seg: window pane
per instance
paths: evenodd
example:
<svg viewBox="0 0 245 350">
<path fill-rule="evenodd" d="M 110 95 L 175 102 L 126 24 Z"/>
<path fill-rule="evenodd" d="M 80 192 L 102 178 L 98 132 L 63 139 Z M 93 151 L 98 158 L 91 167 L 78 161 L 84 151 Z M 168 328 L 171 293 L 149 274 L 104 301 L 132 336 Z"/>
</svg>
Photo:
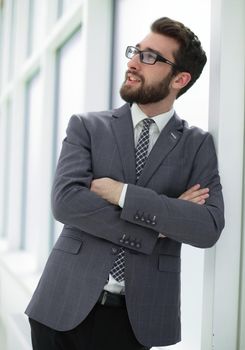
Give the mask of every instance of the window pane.
<svg viewBox="0 0 245 350">
<path fill-rule="evenodd" d="M 5 159 L 3 165 L 4 163 L 4 187 L 3 196 L 4 200 L 3 221 L 3 236 L 7 235 L 8 211 L 9 195 L 10 191 L 9 187 L 10 183 L 9 184 L 10 174 L 10 167 L 11 145 L 11 130 L 12 108 L 12 104 L 8 101 L 7 105 L 7 109 L 5 131 Z"/>
<path fill-rule="evenodd" d="M 57 150 L 54 163 L 56 164 L 58 156 L 60 152 L 62 140 L 64 139 L 68 122 L 72 114 L 79 113 L 83 110 L 82 99 L 82 71 L 83 61 L 81 41 L 82 37 L 81 29 L 79 29 L 57 52 L 57 76 L 56 80 L 57 92 L 57 113 L 56 111 L 57 119 L 56 134 L 57 144 Z M 54 236 L 59 234 L 61 225 L 57 225 Z"/>
<path fill-rule="evenodd" d="M 81 3 L 84 0 L 59 0 L 58 3 L 58 17 L 60 17 L 75 4 Z"/>
<path fill-rule="evenodd" d="M 0 156 L 1 162 L 4 162 L 5 160 L 5 137 L 6 137 L 5 133 L 4 116 L 1 109 L 0 110 Z M 4 235 L 3 218 L 4 212 L 4 200 L 3 195 L 0 196 L 0 237 Z M 0 192 L 1 194 L 3 193 L 4 189 L 4 167 L 0 167 Z"/>
<path fill-rule="evenodd" d="M 42 171 L 42 164 L 40 163 L 42 147 L 42 142 L 44 142 L 42 133 L 41 96 L 41 80 L 39 72 L 27 83 L 26 90 L 26 118 L 24 154 L 23 192 L 22 209 L 22 242 L 21 247 L 29 251 L 36 252 L 37 238 L 41 236 L 42 232 L 39 232 L 39 223 L 41 219 L 40 212 L 40 201 L 42 184 L 40 175 Z"/>
<path fill-rule="evenodd" d="M 83 108 L 82 103 L 82 70 L 81 68 L 83 64 L 82 57 L 81 34 L 81 29 L 80 29 L 61 47 L 57 53 L 57 66 L 58 70 L 57 79 L 58 90 L 57 109 L 58 119 L 57 124 L 58 128 L 57 137 L 57 142 L 58 150 L 60 149 L 62 141 L 65 135 L 65 132 L 70 116 L 75 113 L 80 113 Z"/>
<path fill-rule="evenodd" d="M 8 211 L 9 194 L 10 162 L 10 158 L 11 152 L 10 148 L 11 144 L 11 124 L 12 112 L 11 110 L 12 106 L 9 101 L 7 104 L 6 113 L 1 116 L 0 123 L 0 158 L 3 166 L 0 167 L 0 194 L 1 192 L 0 201 L 1 201 L 0 206 L 0 237 L 6 237 L 7 233 Z"/>
<path fill-rule="evenodd" d="M 14 70 L 14 64 L 15 48 L 16 28 L 16 0 L 12 0 L 11 5 L 11 14 L 10 12 L 11 19 L 9 32 L 10 34 L 9 43 L 9 47 L 8 66 L 8 77 L 10 80 L 13 76 Z"/>
<path fill-rule="evenodd" d="M 42 31 L 42 10 L 44 5 L 42 1 L 34 0 L 29 0 L 29 17 L 28 21 L 29 21 L 28 25 L 29 29 L 28 28 L 27 55 L 29 56 L 36 48 L 40 46 L 40 43 Z"/>
<path fill-rule="evenodd" d="M 3 56 L 3 5 L 0 5 L 0 97 L 1 95 L 2 82 L 2 78 Z"/>
</svg>

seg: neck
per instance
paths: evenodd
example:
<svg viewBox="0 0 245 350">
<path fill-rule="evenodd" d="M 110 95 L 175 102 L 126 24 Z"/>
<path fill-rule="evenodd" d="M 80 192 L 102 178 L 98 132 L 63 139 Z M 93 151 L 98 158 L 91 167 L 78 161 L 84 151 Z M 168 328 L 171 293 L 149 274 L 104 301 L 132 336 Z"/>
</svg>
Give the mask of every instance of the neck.
<svg viewBox="0 0 245 350">
<path fill-rule="evenodd" d="M 167 98 L 163 100 L 158 102 L 146 104 L 138 104 L 139 108 L 149 117 L 153 117 L 160 114 L 167 112 L 173 107 L 173 100 L 168 100 Z"/>
</svg>

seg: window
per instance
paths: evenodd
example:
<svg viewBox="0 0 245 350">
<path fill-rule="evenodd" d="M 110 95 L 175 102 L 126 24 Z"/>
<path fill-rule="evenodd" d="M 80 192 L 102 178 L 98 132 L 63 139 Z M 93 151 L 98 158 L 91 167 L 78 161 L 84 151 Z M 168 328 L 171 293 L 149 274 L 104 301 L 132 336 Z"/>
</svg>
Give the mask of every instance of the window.
<svg viewBox="0 0 245 350">
<path fill-rule="evenodd" d="M 41 24 L 42 24 L 42 13 L 43 7 L 41 2 L 37 0 L 29 0 L 29 13 L 28 22 L 29 20 L 28 27 L 28 31 L 27 50 L 27 54 L 28 56 L 33 53 L 34 50 L 38 47 L 40 47 L 40 42 L 42 34 L 42 30 L 43 28 Z"/>
<path fill-rule="evenodd" d="M 0 236 L 5 237 L 7 236 L 8 213 L 9 193 L 9 172 L 10 168 L 11 140 L 11 128 L 12 108 L 12 104 L 7 100 L 5 111 L 2 116 L 0 120 L 0 130 L 1 134 L 0 135 L 1 139 L 0 150 L 2 161 L 3 166 L 1 166 L 0 177 L 1 201 L 1 206 L 0 204 L 1 209 L 0 213 L 2 214 L 1 221 L 1 229 Z"/>
<path fill-rule="evenodd" d="M 9 196 L 9 184 L 10 186 L 9 180 L 10 166 L 11 144 L 11 132 L 12 106 L 9 100 L 7 103 L 6 119 L 5 124 L 5 145 L 4 150 L 5 154 L 4 169 L 4 180 L 3 197 L 4 201 L 3 212 L 3 236 L 7 235 L 8 216 Z"/>
<path fill-rule="evenodd" d="M 60 17 L 70 8 L 76 4 L 81 3 L 81 0 L 58 0 L 58 17 Z"/>
<path fill-rule="evenodd" d="M 10 132 L 10 108 L 6 112 L 8 113 L 2 113 L 0 121 L 0 154 L 2 161 L 3 166 L 1 166 L 0 171 L 0 192 L 1 194 L 0 199 L 1 229 L 0 236 L 6 237 L 6 231 L 8 202 L 8 180 L 9 158 L 9 152 L 10 138 L 9 140 Z"/>
<path fill-rule="evenodd" d="M 40 175 L 42 171 L 42 165 L 40 161 L 40 157 L 42 148 L 43 137 L 42 132 L 42 122 L 41 87 L 41 78 L 40 73 L 36 73 L 26 85 L 26 105 L 25 112 L 26 116 L 25 133 L 24 158 L 23 183 L 22 200 L 22 236 L 21 247 L 27 251 L 36 253 L 37 237 L 43 233 L 38 231 L 39 227 L 38 222 L 40 222 L 40 197 L 41 179 Z"/>
<path fill-rule="evenodd" d="M 10 25 L 9 29 L 10 35 L 9 46 L 8 73 L 8 77 L 10 80 L 13 76 L 14 70 L 14 64 L 15 48 L 16 28 L 16 0 L 12 0 L 11 4 L 10 15 L 11 20 L 9 24 Z"/>
<path fill-rule="evenodd" d="M 50 195 L 54 170 L 69 118 L 72 114 L 93 109 L 104 109 L 108 107 L 109 84 L 111 33 L 111 0 L 71 0 L 65 1 L 19 0 L 0 0 L 0 4 L 4 4 L 2 10 L 0 6 L 0 167 L 0 280 L 5 279 L 4 287 L 0 282 L 0 305 L 5 305 L 4 316 L 0 313 L 0 317 L 3 321 L 1 325 L 11 337 L 14 349 L 22 348 L 27 336 L 25 327 L 15 327 L 14 335 L 8 321 L 16 314 L 23 314 L 23 306 L 30 298 L 31 292 L 36 286 L 38 275 L 45 265 L 51 245 L 60 230 L 54 231 L 54 223 L 50 208 Z M 13 306 L 11 290 L 15 291 L 15 302 Z M 60 7 L 60 20 L 56 20 L 58 16 L 58 3 Z M 6 349 L 0 338 L 0 349 Z M 11 101 L 8 113 L 7 102 Z M 5 202 L 6 192 L 8 204 Z M 98 61 L 97 55 L 98 51 L 100 56 Z M 7 253 L 2 255 L 2 249 Z M 7 152 L 11 156 L 8 160 Z M 11 113 L 11 118 L 6 117 Z"/>
<path fill-rule="evenodd" d="M 2 78 L 2 73 L 3 51 L 3 17 L 3 4 L 0 3 L 0 96 L 1 94 Z"/>
<path fill-rule="evenodd" d="M 81 96 L 82 94 L 82 72 L 81 68 L 83 64 L 82 49 L 81 43 L 82 33 L 80 28 L 70 38 L 57 52 L 57 98 L 57 113 L 58 117 L 57 124 L 57 146 L 60 147 L 62 140 L 65 136 L 65 132 L 70 116 L 75 113 L 80 113 L 83 109 Z"/>
<path fill-rule="evenodd" d="M 56 165 L 58 156 L 60 152 L 62 141 L 64 138 L 68 122 L 72 114 L 79 113 L 83 110 L 82 99 L 83 90 L 82 77 L 82 71 L 83 59 L 81 41 L 83 35 L 80 27 L 57 51 L 57 69 L 56 84 L 57 90 L 56 113 L 56 125 L 55 129 L 56 149 L 54 163 Z M 55 233 L 54 236 L 57 237 L 60 232 L 61 224 L 56 223 Z"/>
<path fill-rule="evenodd" d="M 5 135 L 4 120 L 4 116 L 2 112 L 2 107 L 0 110 L 0 153 L 0 157 L 2 163 L 5 157 L 5 152 L 4 148 L 5 140 L 4 133 Z M 0 167 L 0 192 L 1 194 L 3 193 L 4 189 L 4 171 L 3 167 Z M 4 206 L 4 200 L 3 195 L 0 196 L 0 222 L 3 222 L 3 215 L 4 209 L 3 204 Z M 0 224 L 0 239 L 4 234 L 4 229 L 2 224 Z"/>
</svg>

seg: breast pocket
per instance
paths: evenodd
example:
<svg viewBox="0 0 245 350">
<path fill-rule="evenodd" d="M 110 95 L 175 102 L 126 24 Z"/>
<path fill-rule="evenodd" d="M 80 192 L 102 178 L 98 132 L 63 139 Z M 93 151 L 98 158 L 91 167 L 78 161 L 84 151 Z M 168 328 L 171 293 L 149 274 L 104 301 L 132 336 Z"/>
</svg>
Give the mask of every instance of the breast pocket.
<svg viewBox="0 0 245 350">
<path fill-rule="evenodd" d="M 159 256 L 158 267 L 159 271 L 174 273 L 180 273 L 181 269 L 181 261 L 180 257 L 176 256 L 166 255 L 161 255 Z"/>
<path fill-rule="evenodd" d="M 61 235 L 58 239 L 54 247 L 54 250 L 59 250 L 67 253 L 74 254 L 74 255 L 78 254 L 81 249 L 83 242 L 80 240 L 75 238 L 69 237 L 65 235 Z"/>
</svg>

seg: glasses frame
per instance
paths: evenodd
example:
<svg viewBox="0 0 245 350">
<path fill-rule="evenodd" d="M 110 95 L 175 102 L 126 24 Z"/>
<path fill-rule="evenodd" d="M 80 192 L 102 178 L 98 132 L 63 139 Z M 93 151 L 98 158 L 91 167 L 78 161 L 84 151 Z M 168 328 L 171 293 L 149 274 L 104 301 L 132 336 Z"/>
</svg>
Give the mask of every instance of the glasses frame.
<svg viewBox="0 0 245 350">
<path fill-rule="evenodd" d="M 128 59 L 132 59 L 135 55 L 139 54 L 140 62 L 150 65 L 154 65 L 157 61 L 165 63 L 171 66 L 177 70 L 180 71 L 182 71 L 182 69 L 174 63 L 162 56 L 153 51 L 147 50 L 140 50 L 136 47 L 132 46 L 127 46 L 125 53 L 125 55 Z M 143 59 L 143 53 L 145 52 L 150 53 L 154 55 L 155 55 L 155 60 L 153 63 L 145 62 Z M 128 51 L 131 49 L 135 50 L 135 54 L 131 57 L 128 56 Z"/>
</svg>

